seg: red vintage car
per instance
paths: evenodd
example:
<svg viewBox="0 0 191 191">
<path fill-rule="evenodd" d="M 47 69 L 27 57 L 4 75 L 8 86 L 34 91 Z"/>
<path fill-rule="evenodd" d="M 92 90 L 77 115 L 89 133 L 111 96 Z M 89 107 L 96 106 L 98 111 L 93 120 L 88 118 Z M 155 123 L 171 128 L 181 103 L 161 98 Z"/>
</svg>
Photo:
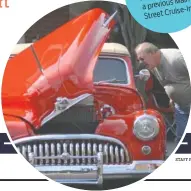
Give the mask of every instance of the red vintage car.
<svg viewBox="0 0 191 191">
<path fill-rule="evenodd" d="M 5 121 L 9 132 L 18 150 L 36 169 L 58 182 L 66 184 L 102 184 L 104 180 L 111 179 L 139 177 L 144 177 L 152 172 L 165 161 L 166 141 L 165 123 L 162 115 L 155 109 L 148 107 L 142 96 L 137 89 L 135 81 L 140 79 L 145 83 L 149 78 L 149 71 L 142 69 L 139 74 L 134 74 L 129 52 L 123 45 L 112 43 L 105 43 L 114 24 L 113 18 L 116 13 L 109 17 L 102 9 L 93 9 L 79 16 L 33 44 L 23 45 L 18 45 L 17 52 L 13 53 L 7 64 L 3 77 L 2 90 L 2 104 Z"/>
</svg>

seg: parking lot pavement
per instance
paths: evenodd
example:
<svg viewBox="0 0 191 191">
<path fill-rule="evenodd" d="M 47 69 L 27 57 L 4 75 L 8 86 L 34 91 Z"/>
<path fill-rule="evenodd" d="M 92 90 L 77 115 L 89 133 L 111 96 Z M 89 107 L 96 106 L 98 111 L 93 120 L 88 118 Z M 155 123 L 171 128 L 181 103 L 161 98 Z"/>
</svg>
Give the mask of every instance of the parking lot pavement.
<svg viewBox="0 0 191 191">
<path fill-rule="evenodd" d="M 167 144 L 166 148 L 167 150 L 166 157 L 168 158 L 172 153 L 175 149 L 177 145 L 177 143 L 175 141 L 175 137 L 172 133 L 168 133 L 167 138 Z"/>
<path fill-rule="evenodd" d="M 168 141 L 167 142 L 167 153 L 166 155 L 168 158 L 175 149 L 177 145 L 177 142 L 176 144 L 174 140 L 170 140 Z"/>
<path fill-rule="evenodd" d="M 140 179 L 136 179 L 132 178 L 134 179 L 124 179 L 108 181 L 104 181 L 104 184 L 101 186 L 94 186 L 96 185 L 89 186 L 85 185 L 77 186 L 69 186 L 71 187 L 79 189 L 87 190 L 91 191 L 95 190 L 94 191 L 98 190 L 96 191 L 101 190 L 109 190 L 123 187 L 129 185 L 138 181 Z"/>
</svg>

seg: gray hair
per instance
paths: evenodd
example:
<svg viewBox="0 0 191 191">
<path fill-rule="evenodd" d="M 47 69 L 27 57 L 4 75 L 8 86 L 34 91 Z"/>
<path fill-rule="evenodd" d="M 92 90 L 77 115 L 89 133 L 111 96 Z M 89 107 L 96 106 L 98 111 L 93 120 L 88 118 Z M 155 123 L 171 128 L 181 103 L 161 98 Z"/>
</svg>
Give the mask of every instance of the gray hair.
<svg viewBox="0 0 191 191">
<path fill-rule="evenodd" d="M 148 42 L 146 42 L 139 44 L 135 49 L 135 51 L 139 49 L 141 46 L 143 50 L 145 53 L 150 53 L 151 54 L 155 53 L 159 51 L 159 48 L 153 44 Z"/>
</svg>

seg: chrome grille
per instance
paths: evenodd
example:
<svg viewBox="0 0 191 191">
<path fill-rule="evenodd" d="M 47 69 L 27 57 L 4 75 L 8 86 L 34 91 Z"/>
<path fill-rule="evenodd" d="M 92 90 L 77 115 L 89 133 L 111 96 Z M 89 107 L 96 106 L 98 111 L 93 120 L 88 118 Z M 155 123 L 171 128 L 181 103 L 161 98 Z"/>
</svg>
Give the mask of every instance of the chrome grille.
<svg viewBox="0 0 191 191">
<path fill-rule="evenodd" d="M 129 157 L 128 152 L 124 146 L 119 140 L 109 137 L 102 136 L 98 135 L 89 135 L 85 134 L 83 135 L 53 135 L 37 136 L 29 138 L 26 138 L 15 141 L 16 146 L 21 153 L 29 162 L 35 166 L 50 165 L 88 165 L 97 163 L 96 158 L 92 156 L 98 155 L 98 151 L 103 153 L 103 164 L 124 164 L 129 162 Z M 63 153 L 72 156 L 69 158 L 59 158 Z"/>
</svg>

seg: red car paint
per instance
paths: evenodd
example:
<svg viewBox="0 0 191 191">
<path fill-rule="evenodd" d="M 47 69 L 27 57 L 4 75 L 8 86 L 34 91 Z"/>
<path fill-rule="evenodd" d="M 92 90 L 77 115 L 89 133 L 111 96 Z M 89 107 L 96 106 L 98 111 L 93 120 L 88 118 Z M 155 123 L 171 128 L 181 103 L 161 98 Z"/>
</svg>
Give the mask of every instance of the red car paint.
<svg viewBox="0 0 191 191">
<path fill-rule="evenodd" d="M 2 103 L 4 115 L 12 115 L 23 118 L 33 125 L 35 129 L 40 128 L 40 124 L 43 118 L 49 114 L 53 110 L 56 97 L 65 95 L 66 97 L 73 98 L 85 93 L 91 93 L 93 88 L 92 77 L 93 69 L 102 46 L 114 22 L 111 22 L 108 28 L 101 27 L 103 26 L 107 14 L 98 9 L 86 13 L 62 26 L 55 31 L 39 41 L 16 56 L 8 61 L 3 77 L 2 92 Z M 39 68 L 38 65 L 42 65 Z"/>
<path fill-rule="evenodd" d="M 128 67 L 130 78 L 130 84 L 118 86 L 111 84 L 93 84 L 93 72 L 98 56 L 100 55 L 101 49 L 114 23 L 112 20 L 108 28 L 102 27 L 107 15 L 106 13 L 99 9 L 94 9 L 76 18 L 62 26 L 52 33 L 40 40 L 36 42 L 30 47 L 23 51 L 13 58 L 8 61 L 3 78 L 2 91 L 2 106 L 6 124 L 12 138 L 15 140 L 21 137 L 33 136 L 36 129 L 41 128 L 41 122 L 54 108 L 54 104 L 57 97 L 62 96 L 70 98 L 74 98 L 85 93 L 93 94 L 95 99 L 95 108 L 99 111 L 103 104 L 107 104 L 112 105 L 115 109 L 116 113 L 106 119 L 102 119 L 96 130 L 95 134 L 105 135 L 116 138 L 125 144 L 131 154 L 132 160 L 163 160 L 165 156 L 165 125 L 162 116 L 155 110 L 145 108 L 145 104 L 141 96 L 138 92 L 135 85 L 131 60 L 129 56 L 117 54 L 109 54 L 105 53 L 102 55 L 123 59 Z M 152 115 L 156 117 L 160 127 L 160 131 L 156 138 L 150 141 L 141 141 L 137 139 L 133 133 L 133 125 L 136 117 L 145 113 Z M 152 150 L 151 154 L 145 156 L 140 149 L 145 145 L 150 146 Z"/>
</svg>

